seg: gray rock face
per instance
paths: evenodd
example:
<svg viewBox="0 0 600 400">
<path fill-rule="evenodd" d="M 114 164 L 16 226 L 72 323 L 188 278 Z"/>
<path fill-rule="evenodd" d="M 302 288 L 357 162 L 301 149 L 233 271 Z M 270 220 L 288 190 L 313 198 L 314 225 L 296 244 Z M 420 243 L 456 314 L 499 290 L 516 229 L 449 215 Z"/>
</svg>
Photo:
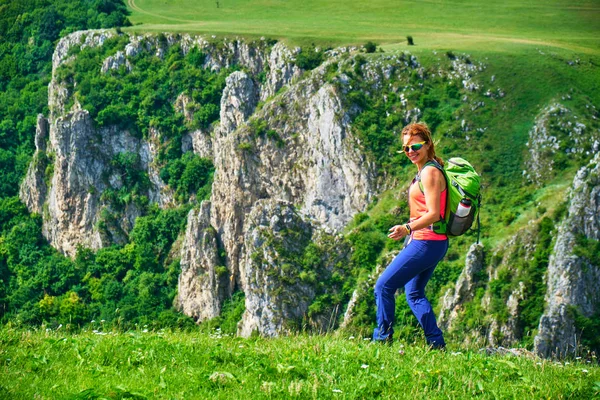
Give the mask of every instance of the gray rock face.
<svg viewBox="0 0 600 400">
<path fill-rule="evenodd" d="M 108 227 L 111 238 L 102 237 L 97 225 L 100 220 L 100 214 L 104 206 L 101 200 L 101 194 L 109 188 L 119 189 L 123 184 L 120 175 L 111 170 L 110 163 L 119 153 L 133 153 L 139 155 L 142 168 L 147 169 L 152 156 L 147 144 L 125 132 L 120 132 L 110 128 L 97 131 L 93 126 L 88 112 L 84 110 L 75 112 L 59 118 L 50 127 L 50 150 L 55 155 L 54 172 L 47 198 L 48 214 L 44 219 L 43 232 L 45 236 L 53 246 L 69 256 L 74 256 L 78 245 L 81 244 L 93 249 L 98 249 L 114 241 L 119 242 L 126 240 L 125 233 L 131 229 L 139 211 L 133 203 L 128 204 L 124 213 L 125 218 L 112 227 Z"/>
<path fill-rule="evenodd" d="M 567 115 L 570 111 L 560 104 L 552 104 L 541 112 L 537 118 L 534 126 L 530 132 L 529 149 L 530 157 L 527 163 L 527 169 L 524 173 L 528 179 L 538 184 L 540 184 L 547 179 L 553 166 L 553 161 L 551 155 L 559 149 L 560 145 L 560 141 L 554 134 L 549 126 L 551 118 L 559 118 Z"/>
<path fill-rule="evenodd" d="M 49 125 L 47 119 L 40 114 L 37 119 L 36 133 L 35 138 L 35 144 L 36 150 L 34 154 L 34 160 L 30 165 L 23 183 L 20 188 L 19 195 L 24 204 L 26 204 L 29 210 L 34 213 L 42 214 L 43 206 L 47 192 L 47 185 L 45 181 L 45 171 L 49 163 L 46 152 L 46 143 L 49 133 Z"/>
<path fill-rule="evenodd" d="M 587 126 L 580 122 L 580 118 L 570 109 L 559 103 L 553 103 L 543 109 L 537 117 L 533 128 L 529 133 L 529 140 L 527 144 L 529 148 L 529 156 L 526 162 L 526 168 L 523 172 L 524 178 L 540 186 L 554 175 L 553 170 L 557 153 L 567 154 L 569 158 L 576 158 L 590 157 L 600 150 L 600 132 L 596 126 Z M 592 115 L 592 121 L 595 117 L 595 107 L 589 103 L 585 108 Z M 591 149 L 587 146 L 591 145 Z"/>
<path fill-rule="evenodd" d="M 559 226 L 556 242 L 548 267 L 546 302 L 547 306 L 540 321 L 538 334 L 535 338 L 535 352 L 543 356 L 563 356 L 576 353 L 579 333 L 575 326 L 571 308 L 575 308 L 587 318 L 599 312 L 600 296 L 597 285 L 600 280 L 600 265 L 590 265 L 589 260 L 576 255 L 574 250 L 581 238 L 600 240 L 600 154 L 597 154 L 588 166 L 581 168 L 576 175 L 570 193 L 568 214 Z"/>
<path fill-rule="evenodd" d="M 124 65 L 128 71 L 131 71 L 133 67 L 129 61 L 126 57 L 125 52 L 119 50 L 115 55 L 108 57 L 103 63 L 101 70 L 102 73 L 106 73 L 112 69 L 117 69 Z"/>
<path fill-rule="evenodd" d="M 257 203 L 248 217 L 247 229 L 244 238 L 246 250 L 243 262 L 244 267 L 244 291 L 246 295 L 246 309 L 237 332 L 243 336 L 249 336 L 255 330 L 266 336 L 274 336 L 289 332 L 291 327 L 288 323 L 301 320 L 314 296 L 314 291 L 312 285 L 299 282 L 293 283 L 293 271 L 297 266 L 282 263 L 281 248 L 288 252 L 300 254 L 313 234 L 310 223 L 304 221 L 291 204 L 268 200 L 262 200 Z"/>
<path fill-rule="evenodd" d="M 182 152 L 192 151 L 201 157 L 212 159 L 213 157 L 213 142 L 212 135 L 213 131 L 212 126 L 206 130 L 202 129 L 195 130 L 184 135 L 182 139 Z M 199 105 L 194 102 L 192 98 L 184 93 L 181 93 L 175 101 L 174 107 L 177 112 L 183 114 L 186 122 L 189 123 L 193 122 L 194 112 L 197 111 Z"/>
<path fill-rule="evenodd" d="M 268 121 L 268 129 L 276 133 L 279 138 L 257 135 L 250 126 L 242 123 L 250 114 L 243 104 L 235 100 L 246 96 L 239 91 L 250 90 L 253 94 L 253 88 L 242 74 L 236 73 L 229 82 L 223 96 L 221 124 L 215 135 L 215 166 L 217 171 L 212 193 L 212 225 L 216 227 L 226 250 L 228 267 L 245 292 L 248 285 L 245 272 L 248 267 L 247 228 L 246 217 L 252 213 L 257 201 L 268 198 L 297 205 L 301 213 L 316 224 L 332 232 L 339 232 L 355 213 L 365 208 L 374 192 L 373 174 L 364 157 L 357 148 L 348 128 L 348 118 L 343 112 L 340 100 L 333 87 L 303 82 L 293 86 L 277 100 L 269 103 L 256 115 L 256 120 Z M 248 334 L 250 326 L 261 330 L 267 326 L 258 324 L 244 324 L 243 334 Z M 258 310 L 252 299 L 247 298 L 246 305 L 249 310 Z M 259 317 L 246 314 L 245 320 L 254 320 Z M 270 288 L 264 287 L 265 296 L 269 296 Z"/>
<path fill-rule="evenodd" d="M 491 346 L 500 346 L 498 345 L 510 346 L 514 345 L 523 336 L 519 324 L 520 310 L 519 308 L 520 304 L 524 299 L 525 287 L 524 283 L 520 281 L 517 288 L 510 294 L 506 303 L 508 314 L 508 320 L 504 323 L 499 323 L 498 320 L 493 320 L 489 330 L 488 341 Z"/>
<path fill-rule="evenodd" d="M 537 240 L 538 234 L 537 226 L 532 222 L 518 231 L 508 240 L 495 249 L 492 259 L 498 260 L 487 267 L 489 283 L 485 294 L 482 300 L 482 308 L 490 313 L 486 321 L 489 325 L 485 339 L 492 346 L 514 346 L 522 337 L 523 333 L 519 324 L 521 304 L 525 297 L 525 288 L 521 274 L 526 265 L 533 261 L 533 253 L 539 244 Z M 506 314 L 503 319 L 493 314 L 492 298 L 499 295 L 492 290 L 493 284 L 507 285 L 509 280 L 512 289 L 507 299 L 503 300 Z"/>
<path fill-rule="evenodd" d="M 481 271 L 484 266 L 484 248 L 482 244 L 474 243 L 470 248 L 466 258 L 465 266 L 458 279 L 454 289 L 448 289 L 442 301 L 442 307 L 439 318 L 439 326 L 443 329 L 447 329 L 452 330 L 454 322 L 462 309 L 462 305 L 467 302 L 472 300 L 474 296 L 474 287 L 476 275 Z"/>
<path fill-rule="evenodd" d="M 270 229 L 276 236 L 294 228 L 316 238 L 320 232 L 338 233 L 356 213 L 365 209 L 375 192 L 374 166 L 367 162 L 350 130 L 349 118 L 336 88 L 323 81 L 324 71 L 316 70 L 300 82 L 301 70 L 293 64 L 296 53 L 279 43 L 272 47 L 265 41 L 250 44 L 236 39 L 214 44 L 198 36 L 165 34 L 165 40 L 152 35 L 129 36 L 130 42 L 123 51 L 105 60 L 100 73 L 129 64 L 129 58 L 143 51 L 150 51 L 161 57 L 173 44 L 179 44 L 185 54 L 195 46 L 206 55 L 204 67 L 215 70 L 236 65 L 243 66 L 246 72 L 236 71 L 228 77 L 221 103 L 220 123 L 205 132 L 190 132 L 182 146 L 214 161 L 216 168 L 211 201 L 189 215 L 188 226 L 181 250 L 182 270 L 176 304 L 185 313 L 199 321 L 219 315 L 223 299 L 239 288 L 246 293 L 246 309 L 240 331 L 245 336 L 256 330 L 265 336 L 286 332 L 288 322 L 303 316 L 315 295 L 314 284 L 297 284 L 297 297 L 278 292 L 275 286 L 282 277 L 267 275 L 252 254 L 262 254 L 268 268 L 284 268 L 274 262 L 280 249 L 264 241 Z M 125 205 L 118 220 L 107 224 L 101 215 L 114 211 L 101 197 L 108 189 L 117 190 L 126 183 L 111 167 L 111 161 L 120 153 L 133 153 L 139 156 L 140 169 L 147 172 L 150 183 L 147 196 L 150 201 L 165 207 L 173 202 L 173 194 L 160 178 L 155 160 L 161 143 L 160 133 L 151 127 L 147 138 L 142 140 L 114 127 L 95 128 L 89 115 L 54 77 L 49 87 L 50 116 L 48 126 L 50 144 L 45 151 L 55 170 L 46 189 L 41 167 L 33 168 L 21 191 L 31 210 L 44 210 L 43 232 L 53 246 L 70 256 L 74 256 L 78 245 L 98 249 L 108 244 L 124 242 L 141 210 L 132 202 Z M 114 33 L 107 31 L 76 32 L 60 41 L 53 59 L 53 73 L 68 59 L 69 47 L 99 46 Z M 190 99 L 183 95 L 175 101 L 175 107 L 187 118 L 193 118 L 189 108 Z M 315 327 L 329 325 L 328 318 L 315 314 L 311 322 Z M 294 249 L 295 243 L 278 236 L 285 248 Z M 255 108 L 261 99 L 270 99 L 258 113 Z M 41 123 L 38 143 L 44 143 Z M 284 93 L 277 94 L 285 85 L 290 85 Z M 251 117 L 260 124 L 247 122 Z"/>
<path fill-rule="evenodd" d="M 252 114 L 258 101 L 258 93 L 257 88 L 252 79 L 244 72 L 238 71 L 231 74 L 226 80 L 226 86 L 222 96 L 220 114 L 220 126 L 217 132 L 219 136 L 227 135 L 232 132 L 245 122 L 248 117 Z"/>
<path fill-rule="evenodd" d="M 538 234 L 537 224 L 532 223 L 518 231 L 509 239 L 494 249 L 486 264 L 484 247 L 480 244 L 472 244 L 466 258 L 465 266 L 453 289 L 448 289 L 443 299 L 439 322 L 441 328 L 450 331 L 457 328 L 464 317 L 465 310 L 471 302 L 480 302 L 471 306 L 480 310 L 481 318 L 466 334 L 465 340 L 474 345 L 513 346 L 523 338 L 521 314 L 523 302 L 527 299 L 528 292 L 523 281 L 526 275 L 524 270 L 533 260 L 533 253 L 540 244 L 537 240 Z M 505 294 L 507 289 L 511 290 L 509 294 Z M 500 296 L 502 296 L 502 301 L 498 302 Z M 482 295 L 478 290 L 484 290 Z"/>
<path fill-rule="evenodd" d="M 44 235 L 54 247 L 69 255 L 74 256 L 77 244 L 83 244 L 91 248 L 97 249 L 101 247 L 102 242 L 98 233 L 93 234 L 93 227 L 97 219 L 97 209 L 99 205 L 99 193 L 97 189 L 101 190 L 105 188 L 101 179 L 102 172 L 105 167 L 103 160 L 97 159 L 98 149 L 98 142 L 94 145 L 90 136 L 94 136 L 94 131 L 91 120 L 87 111 L 81 111 L 72 114 L 65 118 L 58 118 L 50 130 L 50 139 L 51 147 L 55 154 L 54 172 L 48 197 L 48 216 L 44 220 L 43 229 Z"/>
<path fill-rule="evenodd" d="M 273 47 L 268 59 L 268 73 L 266 77 L 266 81 L 262 88 L 260 100 L 264 101 L 271 96 L 272 96 L 285 85 L 290 83 L 301 75 L 302 70 L 294 64 L 296 53 L 288 48 L 282 43 L 276 43 Z"/>
<path fill-rule="evenodd" d="M 214 318 L 220 314 L 223 301 L 228 294 L 229 282 L 227 270 L 219 254 L 219 249 L 216 231 L 210 224 L 210 202 L 204 201 L 201 205 L 199 210 L 191 210 L 188 216 L 188 221 L 181 256 L 181 271 L 178 284 L 178 294 L 175 302 L 177 308 L 185 314 L 199 321 Z"/>
</svg>

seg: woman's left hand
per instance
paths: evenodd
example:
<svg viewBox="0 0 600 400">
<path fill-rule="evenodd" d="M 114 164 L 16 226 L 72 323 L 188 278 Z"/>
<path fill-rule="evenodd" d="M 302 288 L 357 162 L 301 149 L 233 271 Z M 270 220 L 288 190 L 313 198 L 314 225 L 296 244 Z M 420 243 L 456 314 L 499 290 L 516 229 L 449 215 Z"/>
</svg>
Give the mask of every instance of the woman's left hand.
<svg viewBox="0 0 600 400">
<path fill-rule="evenodd" d="M 389 232 L 388 237 L 394 240 L 399 240 L 406 236 L 409 233 L 404 225 L 397 225 L 391 228 L 390 228 Z"/>
</svg>

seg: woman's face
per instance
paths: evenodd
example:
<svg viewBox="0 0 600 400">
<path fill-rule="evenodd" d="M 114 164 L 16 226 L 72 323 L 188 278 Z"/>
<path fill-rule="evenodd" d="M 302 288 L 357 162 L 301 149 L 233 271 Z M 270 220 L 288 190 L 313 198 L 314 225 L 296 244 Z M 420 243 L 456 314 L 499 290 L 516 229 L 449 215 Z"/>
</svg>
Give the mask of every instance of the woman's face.
<svg viewBox="0 0 600 400">
<path fill-rule="evenodd" d="M 405 135 L 403 138 L 403 148 L 406 154 L 413 164 L 420 164 L 426 160 L 429 147 L 429 144 L 425 143 L 419 150 L 415 150 L 409 147 L 408 152 L 406 152 L 406 147 L 424 142 L 424 141 L 420 136 L 416 135 L 415 136 Z"/>
</svg>

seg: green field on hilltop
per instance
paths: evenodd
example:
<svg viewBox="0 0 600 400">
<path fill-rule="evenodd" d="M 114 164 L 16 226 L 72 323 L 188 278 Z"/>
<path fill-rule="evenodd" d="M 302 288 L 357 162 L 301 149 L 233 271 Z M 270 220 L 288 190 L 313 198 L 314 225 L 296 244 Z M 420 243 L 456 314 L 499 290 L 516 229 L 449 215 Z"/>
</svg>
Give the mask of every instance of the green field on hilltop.
<svg viewBox="0 0 600 400">
<path fill-rule="evenodd" d="M 600 394 L 600 368 L 593 362 L 584 358 L 562 363 L 539 359 L 527 353 L 517 357 L 510 354 L 489 356 L 480 351 L 468 350 L 437 352 L 418 345 L 398 342 L 391 346 L 373 345 L 357 337 L 308 336 L 304 335 L 277 339 L 254 338 L 246 339 L 213 333 L 159 331 L 103 332 L 99 325 L 97 331 L 76 333 L 14 330 L 5 327 L 0 330 L 0 398 L 22 399 L 99 399 L 103 398 L 116 399 L 256 399 L 287 398 L 318 399 L 385 398 L 396 399 L 537 398 L 565 399 L 570 398 L 592 398 Z"/>
<path fill-rule="evenodd" d="M 345 1 L 306 0 L 301 2 L 274 0 L 251 1 L 245 0 L 128 0 L 128 7 L 132 12 L 130 18 L 136 29 L 155 31 L 180 31 L 215 34 L 262 35 L 301 43 L 310 40 L 334 44 L 360 44 L 368 40 L 384 43 L 405 42 L 406 35 L 412 35 L 417 45 L 432 48 L 449 48 L 460 49 L 497 47 L 504 50 L 509 44 L 526 43 L 541 46 L 554 46 L 592 54 L 600 53 L 600 2 L 593 0 L 571 1 L 563 0 L 507 1 L 492 3 L 483 0 L 393 1 L 377 0 L 366 2 L 357 0 Z"/>
</svg>

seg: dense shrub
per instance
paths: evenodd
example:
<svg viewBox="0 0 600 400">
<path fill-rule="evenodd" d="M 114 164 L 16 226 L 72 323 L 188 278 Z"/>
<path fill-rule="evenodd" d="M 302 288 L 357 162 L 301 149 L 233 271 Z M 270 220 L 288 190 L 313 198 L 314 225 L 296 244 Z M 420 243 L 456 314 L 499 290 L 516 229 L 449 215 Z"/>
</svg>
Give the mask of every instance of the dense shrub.
<svg viewBox="0 0 600 400">
<path fill-rule="evenodd" d="M 377 48 L 377 44 L 371 41 L 369 41 L 365 43 L 363 47 L 364 47 L 366 53 L 373 53 L 375 52 Z"/>
<path fill-rule="evenodd" d="M 324 60 L 324 56 L 323 49 L 315 47 L 313 43 L 311 46 L 304 47 L 299 54 L 296 55 L 295 64 L 300 68 L 306 70 L 311 70 L 315 68 L 321 64 Z"/>
<path fill-rule="evenodd" d="M 169 160 L 164 168 L 160 172 L 161 179 L 174 189 L 181 201 L 185 201 L 191 194 L 196 194 L 198 200 L 209 199 L 213 178 L 214 168 L 211 160 L 200 157 L 191 152 L 187 152 L 179 159 Z"/>
<path fill-rule="evenodd" d="M 93 321 L 105 320 L 107 325 L 114 325 L 124 328 L 132 327 L 136 324 L 147 324 L 151 326 L 186 326 L 188 318 L 176 314 L 172 309 L 179 272 L 179 260 L 168 260 L 168 255 L 173 242 L 184 226 L 187 213 L 187 208 L 166 210 L 152 209 L 148 216 L 139 218 L 131 234 L 131 243 L 124 246 L 115 246 L 102 249 L 95 253 L 88 249 L 80 248 L 74 261 L 63 256 L 45 242 L 41 234 L 41 218 L 28 216 L 26 209 L 16 198 L 0 200 L 0 220 L 4 221 L 2 236 L 6 239 L 0 242 L 0 319 L 4 322 L 10 320 L 19 324 L 38 324 L 44 322 L 51 324 L 85 325 Z"/>
</svg>

